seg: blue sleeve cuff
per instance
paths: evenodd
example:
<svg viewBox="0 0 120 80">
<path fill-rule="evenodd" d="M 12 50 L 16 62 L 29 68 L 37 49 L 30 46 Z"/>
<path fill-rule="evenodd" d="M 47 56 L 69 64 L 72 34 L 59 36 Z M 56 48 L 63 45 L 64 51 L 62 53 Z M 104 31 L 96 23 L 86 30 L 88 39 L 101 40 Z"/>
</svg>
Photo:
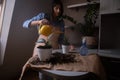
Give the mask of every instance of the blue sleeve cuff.
<svg viewBox="0 0 120 80">
<path fill-rule="evenodd" d="M 41 20 L 41 19 L 45 18 L 45 13 L 41 13 L 39 14 L 36 16 L 35 16 L 32 18 L 28 20 L 26 20 L 23 24 L 24 29 L 25 28 L 29 28 L 30 27 L 30 23 L 33 21 Z"/>
<path fill-rule="evenodd" d="M 24 22 L 23 25 L 24 28 L 29 28 L 29 24 L 30 24 L 32 20 L 28 20 Z"/>
</svg>

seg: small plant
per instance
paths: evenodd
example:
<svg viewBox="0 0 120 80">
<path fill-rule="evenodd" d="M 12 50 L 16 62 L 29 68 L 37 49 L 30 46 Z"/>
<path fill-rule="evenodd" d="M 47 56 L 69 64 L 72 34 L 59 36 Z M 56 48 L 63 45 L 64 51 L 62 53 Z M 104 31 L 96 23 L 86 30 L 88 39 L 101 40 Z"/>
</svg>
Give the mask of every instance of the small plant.
<svg viewBox="0 0 120 80">
<path fill-rule="evenodd" d="M 52 48 L 51 43 L 50 45 L 49 41 L 45 41 L 43 38 L 45 45 L 43 45 L 45 46 L 41 45 L 36 48 L 48 49 Z"/>
<path fill-rule="evenodd" d="M 72 17 L 67 15 L 63 15 L 62 18 L 68 20 L 74 24 L 78 23 L 77 22 L 77 21 L 72 18 Z"/>
<path fill-rule="evenodd" d="M 65 14 L 63 15 L 60 17 L 59 16 L 59 20 L 64 19 L 65 19 L 71 22 L 75 25 L 77 24 L 77 21 L 72 17 Z M 71 30 L 74 30 L 74 28 L 75 27 L 71 26 Z"/>
<path fill-rule="evenodd" d="M 69 44 L 68 40 L 64 34 L 64 38 L 62 44 L 65 45 L 70 45 L 70 42 Z"/>
<path fill-rule="evenodd" d="M 84 18 L 85 23 L 80 25 L 82 26 L 81 27 L 80 32 L 85 36 L 93 36 L 94 34 L 95 27 L 96 21 L 98 17 L 98 13 L 99 5 L 96 3 L 92 4 L 88 4 L 87 6 L 87 10 L 85 15 Z M 87 0 L 89 1 L 91 0 Z"/>
</svg>

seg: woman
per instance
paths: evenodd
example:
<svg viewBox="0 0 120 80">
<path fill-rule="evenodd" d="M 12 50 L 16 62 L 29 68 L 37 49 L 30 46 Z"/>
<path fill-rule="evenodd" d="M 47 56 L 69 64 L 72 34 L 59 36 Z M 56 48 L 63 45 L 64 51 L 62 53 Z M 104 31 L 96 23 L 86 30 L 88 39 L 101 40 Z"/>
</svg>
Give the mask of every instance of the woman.
<svg viewBox="0 0 120 80">
<path fill-rule="evenodd" d="M 25 28 L 36 27 L 37 26 L 39 30 L 39 26 L 46 25 L 44 24 L 49 24 L 55 27 L 55 29 L 59 29 L 60 31 L 64 32 L 64 22 L 62 18 L 61 17 L 63 14 L 63 6 L 61 1 L 59 0 L 54 0 L 52 4 L 52 12 L 49 14 L 44 13 L 40 13 L 36 16 L 28 20 L 27 20 L 23 23 L 23 27 Z M 44 35 L 40 34 L 39 39 L 38 37 L 37 44 L 36 44 L 33 52 L 33 56 L 37 55 L 37 51 L 36 48 L 40 45 L 39 40 L 40 42 L 42 37 L 43 38 L 46 40 L 48 38 Z M 58 38 L 58 44 L 61 45 L 63 39 L 63 35 L 65 34 L 60 34 Z"/>
<path fill-rule="evenodd" d="M 35 16 L 32 18 L 28 20 L 27 20 L 23 23 L 23 27 L 26 28 L 37 27 L 39 30 L 39 26 L 45 25 L 48 24 L 54 26 L 55 29 L 59 29 L 60 31 L 64 32 L 64 22 L 62 18 L 61 18 L 63 14 L 63 5 L 61 1 L 59 0 L 53 0 L 52 5 L 51 11 L 52 10 L 50 14 L 44 13 L 43 12 L 38 14 L 39 15 Z M 39 53 L 37 53 L 37 48 L 40 44 L 41 46 L 41 43 L 39 43 L 42 39 L 42 42 L 44 38 L 46 41 L 47 37 L 44 35 L 40 34 L 38 39 L 34 48 L 33 55 L 34 56 L 35 56 Z M 61 45 L 62 41 L 64 36 L 63 35 L 65 34 L 60 34 L 57 41 L 58 41 L 58 44 Z M 45 77 L 40 73 L 39 72 L 39 77 L 41 78 Z M 26 63 L 23 68 L 23 69 L 27 67 L 27 63 Z M 46 78 L 49 78 L 48 80 L 51 80 L 49 79 L 51 78 L 47 76 Z"/>
</svg>

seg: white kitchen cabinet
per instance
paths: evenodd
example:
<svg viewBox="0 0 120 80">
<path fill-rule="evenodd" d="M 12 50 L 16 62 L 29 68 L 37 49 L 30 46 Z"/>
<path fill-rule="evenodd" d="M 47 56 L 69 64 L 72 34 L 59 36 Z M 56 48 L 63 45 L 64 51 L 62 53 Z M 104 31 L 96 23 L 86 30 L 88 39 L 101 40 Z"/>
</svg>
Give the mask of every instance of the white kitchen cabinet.
<svg viewBox="0 0 120 80">
<path fill-rule="evenodd" d="M 105 69 L 107 77 L 107 80 L 119 80 L 120 78 L 120 69 L 119 71 L 120 65 L 120 54 L 119 56 L 120 50 L 120 35 L 119 37 L 120 31 L 120 0 L 100 0 L 100 20 L 101 18 L 99 33 L 100 31 L 99 36 L 99 55 L 103 56 L 101 58 L 101 59 L 103 63 L 103 65 Z"/>
<path fill-rule="evenodd" d="M 100 0 L 100 14 L 107 14 L 120 13 L 120 0 Z"/>
</svg>

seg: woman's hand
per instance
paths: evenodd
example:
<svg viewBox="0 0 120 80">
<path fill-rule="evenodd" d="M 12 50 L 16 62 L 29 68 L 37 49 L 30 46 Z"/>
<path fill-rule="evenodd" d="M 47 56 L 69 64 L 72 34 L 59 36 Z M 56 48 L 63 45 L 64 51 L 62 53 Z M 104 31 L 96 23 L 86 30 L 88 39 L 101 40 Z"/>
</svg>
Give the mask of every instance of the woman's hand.
<svg viewBox="0 0 120 80">
<path fill-rule="evenodd" d="M 31 26 L 37 26 L 43 25 L 47 24 L 45 25 L 49 24 L 49 21 L 46 19 L 41 19 L 43 20 L 36 21 L 32 21 L 30 25 Z"/>
<path fill-rule="evenodd" d="M 47 19 L 43 19 L 39 21 L 38 24 L 39 25 L 44 25 L 49 24 L 49 21 Z"/>
</svg>

